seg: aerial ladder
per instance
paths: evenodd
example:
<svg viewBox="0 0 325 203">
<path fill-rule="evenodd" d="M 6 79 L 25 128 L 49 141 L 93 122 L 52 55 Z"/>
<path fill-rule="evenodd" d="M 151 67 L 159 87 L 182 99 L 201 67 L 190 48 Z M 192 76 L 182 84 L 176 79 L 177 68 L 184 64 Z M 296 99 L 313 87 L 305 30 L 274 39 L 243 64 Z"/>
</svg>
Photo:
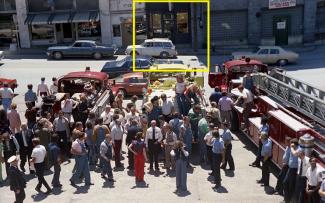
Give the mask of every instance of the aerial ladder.
<svg viewBox="0 0 325 203">
<path fill-rule="evenodd" d="M 254 81 L 257 89 L 262 90 L 270 96 L 274 98 L 284 105 L 293 108 L 304 115 L 315 121 L 314 125 L 315 127 L 320 125 L 325 127 L 325 91 L 324 91 L 309 84 L 293 77 L 286 75 L 285 73 L 275 69 L 268 74 L 260 73 L 253 76 Z"/>
</svg>

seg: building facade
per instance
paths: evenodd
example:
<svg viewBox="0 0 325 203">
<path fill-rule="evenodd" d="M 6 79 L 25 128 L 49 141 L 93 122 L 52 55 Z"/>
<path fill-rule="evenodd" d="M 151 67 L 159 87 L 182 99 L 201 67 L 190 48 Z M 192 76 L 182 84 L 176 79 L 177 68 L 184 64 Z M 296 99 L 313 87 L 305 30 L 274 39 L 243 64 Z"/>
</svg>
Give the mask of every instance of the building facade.
<svg viewBox="0 0 325 203">
<path fill-rule="evenodd" d="M 317 41 L 322 42 L 325 38 L 325 0 L 235 0 L 213 0 L 211 3 L 211 43 L 218 45 L 236 45 L 240 44 L 249 45 L 282 45 L 308 43 Z M 206 8 L 204 14 L 206 20 Z M 284 6 L 278 4 L 280 1 Z"/>
<path fill-rule="evenodd" d="M 15 0 L 0 0 L 0 46 L 6 46 L 13 42 L 15 42 L 17 38 L 17 29 L 15 25 L 16 15 L 16 7 Z"/>
</svg>

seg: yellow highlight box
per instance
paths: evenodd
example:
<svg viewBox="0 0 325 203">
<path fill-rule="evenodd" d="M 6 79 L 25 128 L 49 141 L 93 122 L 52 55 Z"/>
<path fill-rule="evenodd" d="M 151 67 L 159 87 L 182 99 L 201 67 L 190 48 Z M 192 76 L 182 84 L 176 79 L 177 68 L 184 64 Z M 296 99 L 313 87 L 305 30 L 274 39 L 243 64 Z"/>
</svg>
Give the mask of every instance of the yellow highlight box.
<svg viewBox="0 0 325 203">
<path fill-rule="evenodd" d="M 209 72 L 210 66 L 210 0 L 133 0 L 132 3 L 132 51 L 133 65 L 132 63 L 133 72 Z M 202 68 L 181 70 L 176 68 L 174 69 L 171 68 L 167 70 L 147 70 L 137 69 L 135 63 L 136 65 L 136 59 L 135 61 L 136 55 L 135 51 L 136 35 L 136 3 L 206 3 L 207 5 L 207 66 L 206 68 Z"/>
</svg>

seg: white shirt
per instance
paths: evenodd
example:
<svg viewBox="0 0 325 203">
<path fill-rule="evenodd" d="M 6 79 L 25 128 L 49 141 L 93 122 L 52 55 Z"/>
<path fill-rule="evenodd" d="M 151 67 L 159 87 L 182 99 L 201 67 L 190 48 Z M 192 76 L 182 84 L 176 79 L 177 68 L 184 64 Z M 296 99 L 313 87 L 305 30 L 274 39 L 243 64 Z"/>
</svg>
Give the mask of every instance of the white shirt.
<svg viewBox="0 0 325 203">
<path fill-rule="evenodd" d="M 34 158 L 35 158 L 35 162 L 33 163 L 40 163 L 44 162 L 44 161 L 46 154 L 46 150 L 44 146 L 42 145 L 38 145 L 36 146 L 35 146 L 32 152 L 31 157 Z"/>
<path fill-rule="evenodd" d="M 38 85 L 38 88 L 39 92 L 47 92 L 48 90 L 48 86 L 44 83 L 42 83 Z"/>
<path fill-rule="evenodd" d="M 28 147 L 26 136 L 26 131 L 24 130 L 21 131 L 23 142 L 25 147 Z"/>
<path fill-rule="evenodd" d="M 221 97 L 218 103 L 218 105 L 221 111 L 231 111 L 232 109 L 233 102 L 232 99 L 226 96 L 222 96 L 224 97 Z"/>
<path fill-rule="evenodd" d="M 302 169 L 302 173 L 301 175 L 305 177 L 306 177 L 307 170 L 310 166 L 309 161 L 309 157 L 305 156 L 303 160 L 302 161 L 299 157 L 298 160 L 298 168 L 297 173 L 299 176 L 300 172 L 301 163 L 303 163 Z"/>
<path fill-rule="evenodd" d="M 322 171 L 323 171 L 317 164 L 316 167 L 313 171 L 310 166 L 309 169 L 308 167 L 306 174 L 306 176 L 308 180 L 307 184 L 311 186 L 317 186 L 321 181 L 322 183 Z"/>
<path fill-rule="evenodd" d="M 119 125 L 114 125 L 114 126 L 111 131 L 111 136 L 114 143 L 114 140 L 122 140 L 123 138 L 123 133 L 124 133 L 123 129 L 121 125 L 117 126 Z"/>
<path fill-rule="evenodd" d="M 107 124 L 106 125 L 110 124 L 112 120 L 113 112 L 108 112 L 105 111 L 101 114 L 101 118 L 103 118 L 103 124 Z"/>
<path fill-rule="evenodd" d="M 212 132 L 211 131 L 209 132 L 205 135 L 204 140 L 206 143 L 206 145 L 211 146 L 212 146 L 212 141 L 213 135 L 212 137 Z"/>
<path fill-rule="evenodd" d="M 183 94 L 186 88 L 186 83 L 184 82 L 180 83 L 176 83 L 175 88 L 176 93 L 179 94 Z"/>
<path fill-rule="evenodd" d="M 167 99 L 166 101 L 162 101 L 161 103 L 162 113 L 164 115 L 170 115 L 172 112 L 172 108 L 174 107 L 173 103 L 169 100 Z"/>
<path fill-rule="evenodd" d="M 148 148 L 148 140 L 153 138 L 153 128 L 151 127 L 147 129 L 145 140 L 146 145 Z M 162 142 L 161 141 L 163 137 L 161 130 L 159 127 L 155 127 L 155 138 L 158 142 Z"/>
<path fill-rule="evenodd" d="M 0 94 L 2 98 L 10 98 L 11 100 L 13 93 L 13 92 L 11 88 L 7 88 L 3 87 L 4 88 L 0 88 Z"/>
<path fill-rule="evenodd" d="M 66 99 L 68 100 L 63 100 L 61 103 L 61 110 L 65 113 L 71 113 L 73 109 L 73 101 L 70 99 Z"/>
<path fill-rule="evenodd" d="M 129 123 L 130 121 L 130 119 L 136 120 L 139 124 L 140 122 L 140 117 L 138 113 L 133 114 L 132 112 L 128 113 L 127 113 L 125 117 L 126 122 Z"/>
<path fill-rule="evenodd" d="M 50 86 L 50 90 L 51 94 L 54 94 L 58 93 L 58 86 L 57 86 L 53 84 Z"/>
<path fill-rule="evenodd" d="M 246 102 L 244 103 L 248 103 L 253 102 L 253 95 L 251 91 L 247 89 L 244 88 L 243 90 L 243 94 L 242 92 L 244 98 L 246 99 Z"/>
</svg>

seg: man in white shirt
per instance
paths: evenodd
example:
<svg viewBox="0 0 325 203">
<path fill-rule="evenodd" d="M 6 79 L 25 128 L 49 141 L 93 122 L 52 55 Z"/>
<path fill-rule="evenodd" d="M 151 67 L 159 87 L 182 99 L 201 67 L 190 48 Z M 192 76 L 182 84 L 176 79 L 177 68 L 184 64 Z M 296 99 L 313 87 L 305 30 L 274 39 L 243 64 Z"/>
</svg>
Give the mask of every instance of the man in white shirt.
<svg viewBox="0 0 325 203">
<path fill-rule="evenodd" d="M 231 116 L 231 112 L 233 104 L 233 102 L 231 98 L 227 96 L 227 92 L 223 91 L 222 93 L 222 97 L 219 99 L 218 106 L 220 111 L 221 117 L 221 122 L 226 122 L 230 127 Z"/>
<path fill-rule="evenodd" d="M 30 162 L 33 163 L 36 171 L 36 174 L 38 178 L 38 183 L 35 189 L 36 191 L 40 193 L 42 185 L 43 185 L 46 187 L 47 191 L 45 194 L 49 195 L 52 191 L 50 187 L 46 181 L 44 177 L 45 163 L 44 161 L 46 156 L 46 150 L 44 146 L 40 145 L 40 139 L 38 138 L 33 138 L 32 141 L 34 148 L 31 155 L 32 159 L 31 158 Z"/>
<path fill-rule="evenodd" d="M 53 77 L 52 80 L 53 83 L 52 84 L 50 87 L 50 91 L 51 95 L 56 95 L 54 94 L 58 93 L 58 87 L 57 78 Z"/>
<path fill-rule="evenodd" d="M 70 98 L 70 94 L 68 92 L 65 96 L 65 98 L 62 102 L 61 100 L 61 109 L 64 114 L 64 118 L 65 117 L 67 118 L 69 122 L 73 122 L 71 121 L 72 115 L 72 111 L 74 107 L 74 106 L 76 103 Z"/>
<path fill-rule="evenodd" d="M 122 163 L 120 162 L 121 158 L 121 147 L 123 138 L 124 130 L 121 124 L 121 120 L 119 119 L 118 118 L 115 122 L 115 124 L 112 129 L 111 131 L 111 135 L 113 144 L 115 163 L 115 167 L 122 167 Z"/>
<path fill-rule="evenodd" d="M 49 89 L 47 85 L 46 83 L 45 85 L 45 78 L 43 77 L 41 78 L 41 82 L 38 86 L 37 93 L 37 95 L 42 97 L 44 96 L 48 96 L 50 94 Z"/>
<path fill-rule="evenodd" d="M 243 85 L 240 85 L 238 88 L 239 92 L 243 95 L 240 97 L 239 97 L 235 103 L 236 106 L 240 101 L 244 100 L 243 101 L 243 118 L 245 125 L 245 130 L 248 130 L 249 126 L 249 116 L 251 112 L 254 105 L 253 101 L 254 97 L 252 93 L 247 89 L 244 88 Z"/>
<path fill-rule="evenodd" d="M 307 179 L 307 183 L 306 192 L 308 199 L 308 203 L 317 203 L 320 201 L 320 197 L 318 193 L 318 191 L 322 182 L 322 171 L 323 171 L 319 165 L 317 165 L 315 157 L 311 157 L 309 160 L 310 166 L 307 170 L 306 175 Z"/>
<path fill-rule="evenodd" d="M 295 202 L 298 203 L 304 203 L 304 196 L 306 188 L 307 181 L 307 177 L 306 176 L 307 170 L 310 166 L 309 159 L 306 155 L 305 157 L 305 152 L 300 148 L 298 151 L 298 163 L 297 174 L 296 185 L 294 195 L 295 193 Z"/>
<path fill-rule="evenodd" d="M 11 105 L 12 99 L 14 96 L 14 94 L 11 88 L 9 88 L 9 84 L 6 82 L 4 82 L 3 87 L 4 88 L 0 88 L 0 96 L 2 100 L 2 104 L 5 111 L 9 110 Z"/>
<path fill-rule="evenodd" d="M 163 115 L 166 122 L 169 122 L 172 118 L 172 116 L 174 112 L 174 106 L 173 102 L 168 99 L 167 98 L 166 94 L 162 93 L 164 94 L 161 94 L 161 101 L 162 115 Z"/>
<path fill-rule="evenodd" d="M 111 111 L 111 107 L 110 105 L 106 105 L 105 111 L 101 114 L 101 118 L 103 118 L 103 124 L 105 124 L 108 128 L 112 120 L 113 116 L 113 112 Z"/>
<path fill-rule="evenodd" d="M 162 140 L 163 136 L 160 128 L 156 126 L 156 122 L 157 121 L 153 120 L 151 122 L 151 127 L 147 129 L 146 133 L 145 142 L 148 149 L 149 158 L 150 162 L 150 170 L 153 170 L 153 163 L 155 163 L 155 168 L 158 172 L 159 171 L 158 158 L 160 147 L 160 143 Z"/>
<path fill-rule="evenodd" d="M 126 124 L 130 125 L 130 121 L 131 119 L 137 121 L 137 123 L 140 123 L 140 117 L 138 113 L 137 114 L 136 109 L 134 105 L 132 108 L 131 106 L 130 112 L 126 114 L 125 118 L 126 122 Z"/>
</svg>

